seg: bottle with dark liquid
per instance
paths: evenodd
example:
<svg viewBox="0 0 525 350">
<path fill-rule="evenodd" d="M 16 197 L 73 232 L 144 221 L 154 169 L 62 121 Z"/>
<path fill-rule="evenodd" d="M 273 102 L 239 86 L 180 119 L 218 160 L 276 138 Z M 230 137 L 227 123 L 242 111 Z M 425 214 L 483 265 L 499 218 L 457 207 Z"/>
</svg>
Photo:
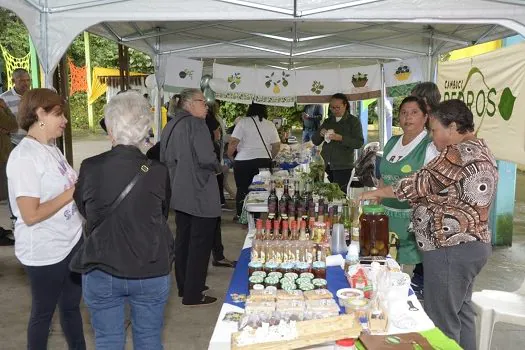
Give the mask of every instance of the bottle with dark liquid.
<svg viewBox="0 0 525 350">
<path fill-rule="evenodd" d="M 342 213 L 340 217 L 339 223 L 343 224 L 344 228 L 346 245 L 349 246 L 351 242 L 351 227 L 352 227 L 349 208 L 348 204 L 344 203 L 343 206 Z"/>
<path fill-rule="evenodd" d="M 308 221 L 308 200 L 307 183 L 305 183 L 304 186 L 302 194 L 300 198 L 300 202 L 298 206 L 298 212 L 300 209 L 301 213 L 301 217 L 304 221 Z"/>
<path fill-rule="evenodd" d="M 320 198 L 318 205 L 318 211 L 317 222 L 324 222 L 325 220 L 325 211 L 324 199 L 322 198 Z"/>
<path fill-rule="evenodd" d="M 276 194 L 275 181 L 271 179 L 270 184 L 270 194 L 268 198 L 268 219 L 273 220 L 277 217 L 278 203 L 278 198 Z"/>
<path fill-rule="evenodd" d="M 279 210 L 280 216 L 282 220 L 288 220 L 288 204 L 291 200 L 291 198 L 289 194 L 289 186 L 288 181 L 286 178 L 284 181 L 284 190 L 280 200 L 279 201 Z"/>
</svg>

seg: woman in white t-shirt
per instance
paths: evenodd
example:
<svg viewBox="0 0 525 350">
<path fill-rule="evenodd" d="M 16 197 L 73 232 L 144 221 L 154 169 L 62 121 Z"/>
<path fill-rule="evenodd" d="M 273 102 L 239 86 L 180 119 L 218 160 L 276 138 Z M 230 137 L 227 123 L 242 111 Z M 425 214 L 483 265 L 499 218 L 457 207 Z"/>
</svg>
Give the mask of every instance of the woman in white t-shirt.
<svg viewBox="0 0 525 350">
<path fill-rule="evenodd" d="M 276 128 L 274 124 L 267 120 L 267 110 L 266 106 L 260 104 L 252 103 L 248 109 L 247 116 L 243 118 L 237 123 L 231 136 L 228 148 L 228 157 L 234 160 L 234 153 L 237 151 L 234 164 L 234 175 L 237 188 L 236 199 L 236 213 L 238 218 L 242 212 L 243 203 L 253 178 L 258 172 L 258 168 L 267 168 L 271 166 L 271 160 L 278 154 L 280 147 L 280 139 Z"/>
<path fill-rule="evenodd" d="M 17 218 L 15 226 L 15 255 L 24 266 L 29 279 L 32 297 L 32 306 L 28 329 L 28 349 L 47 349 L 49 329 L 54 311 L 58 303 L 62 328 L 70 349 L 86 349 L 79 306 L 82 292 L 80 275 L 69 271 L 69 263 L 71 258 L 79 246 L 82 233 L 82 219 L 72 198 L 77 175 L 55 144 L 55 139 L 62 135 L 67 123 L 64 113 L 64 100 L 50 89 L 34 89 L 25 93 L 21 101 L 17 118 L 20 127 L 29 133 L 10 154 L 7 165 L 9 198 L 13 213 Z"/>
</svg>

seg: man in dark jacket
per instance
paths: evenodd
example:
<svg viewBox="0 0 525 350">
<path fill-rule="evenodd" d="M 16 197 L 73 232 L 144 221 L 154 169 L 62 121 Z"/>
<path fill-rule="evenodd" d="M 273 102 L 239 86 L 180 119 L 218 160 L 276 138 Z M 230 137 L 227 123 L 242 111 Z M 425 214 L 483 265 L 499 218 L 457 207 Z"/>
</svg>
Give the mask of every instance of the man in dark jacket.
<svg viewBox="0 0 525 350">
<path fill-rule="evenodd" d="M 325 163 L 325 170 L 328 176 L 329 181 L 338 184 L 342 191 L 346 192 L 348 182 L 349 182 L 354 165 L 354 150 L 361 148 L 364 143 L 361 124 L 358 118 L 349 113 L 349 103 L 347 97 L 343 94 L 338 93 L 332 96 L 330 103 L 330 109 L 331 113 L 328 119 L 325 120 L 318 131 L 312 136 L 312 142 L 316 145 L 323 143 L 321 154 Z"/>
<path fill-rule="evenodd" d="M 207 107 L 202 91 L 195 89 L 186 89 L 180 95 L 180 104 L 182 108 L 166 126 L 161 134 L 160 153 L 160 158 L 167 166 L 169 170 L 172 190 L 171 207 L 176 213 L 177 233 L 175 243 L 175 273 L 180 296 L 184 305 L 203 305 L 213 303 L 218 299 L 201 294 L 205 289 L 205 282 L 217 221 L 221 214 L 221 208 L 216 176 L 221 170 L 220 165 L 217 159 L 205 120 L 207 112 Z"/>
</svg>

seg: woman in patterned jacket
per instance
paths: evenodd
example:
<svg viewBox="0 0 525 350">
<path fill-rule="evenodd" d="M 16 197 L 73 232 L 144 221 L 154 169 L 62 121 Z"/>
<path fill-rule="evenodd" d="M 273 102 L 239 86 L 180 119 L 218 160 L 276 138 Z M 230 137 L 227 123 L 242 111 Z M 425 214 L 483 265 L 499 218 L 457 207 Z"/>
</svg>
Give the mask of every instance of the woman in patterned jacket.
<svg viewBox="0 0 525 350">
<path fill-rule="evenodd" d="M 490 207 L 495 197 L 498 177 L 496 161 L 483 139 L 478 139 L 474 133 L 473 115 L 465 104 L 459 100 L 450 100 L 441 103 L 433 113 L 432 124 L 433 140 L 441 154 L 412 176 L 402 179 L 390 186 L 362 194 L 360 200 L 390 198 L 406 201 L 413 207 L 412 226 L 419 249 L 423 252 L 425 295 L 425 309 L 432 321 L 448 336 L 454 339 L 466 350 L 476 350 L 475 323 L 475 313 L 472 307 L 471 297 L 474 280 L 486 263 L 491 253 L 491 234 L 489 230 Z"/>
</svg>

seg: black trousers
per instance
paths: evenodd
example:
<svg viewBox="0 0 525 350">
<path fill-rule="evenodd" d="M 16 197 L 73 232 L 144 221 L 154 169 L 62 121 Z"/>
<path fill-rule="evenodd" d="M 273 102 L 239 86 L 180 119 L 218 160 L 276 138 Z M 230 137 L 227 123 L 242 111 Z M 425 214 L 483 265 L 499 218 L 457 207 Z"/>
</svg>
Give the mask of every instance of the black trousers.
<svg viewBox="0 0 525 350">
<path fill-rule="evenodd" d="M 219 188 L 220 197 L 221 205 L 224 205 L 226 202 L 224 194 L 224 173 L 223 175 L 222 173 L 217 175 L 217 179 Z"/>
<path fill-rule="evenodd" d="M 252 182 L 254 176 L 258 174 L 260 168 L 268 168 L 270 165 L 270 159 L 266 158 L 256 158 L 258 159 L 234 161 L 234 176 L 236 184 L 237 189 L 236 198 L 236 213 L 238 217 L 242 214 L 243 202 L 249 191 L 249 187 Z"/>
<path fill-rule="evenodd" d="M 225 259 L 224 252 L 224 247 L 222 243 L 221 219 L 221 217 L 220 216 L 218 219 L 217 217 L 217 223 L 216 225 L 214 239 L 212 249 L 212 256 L 214 261 L 220 261 L 224 259 Z"/>
<path fill-rule="evenodd" d="M 335 170 L 331 170 L 329 166 L 328 165 L 325 169 L 326 174 L 327 172 L 328 180 L 332 183 L 337 183 L 343 192 L 346 193 L 347 191 L 348 181 L 349 183 L 351 175 L 353 168 L 347 169 Z"/>
<path fill-rule="evenodd" d="M 176 211 L 176 226 L 175 251 L 175 272 L 176 280 L 179 291 L 183 293 L 183 303 L 188 304 L 198 303 L 202 298 L 202 292 L 204 288 L 206 279 L 208 266 L 218 219 L 194 216 L 180 211 Z"/>
<path fill-rule="evenodd" d="M 56 264 L 44 266 L 25 266 L 25 270 L 29 278 L 32 297 L 31 313 L 27 332 L 28 350 L 46 350 L 50 326 L 57 303 L 59 308 L 61 326 L 68 344 L 68 349 L 81 350 L 86 349 L 81 315 L 79 307 L 82 293 L 81 280 L 81 275 L 70 271 L 69 264 L 72 257 L 81 243 L 80 241 L 73 251 L 63 260 Z"/>
</svg>

